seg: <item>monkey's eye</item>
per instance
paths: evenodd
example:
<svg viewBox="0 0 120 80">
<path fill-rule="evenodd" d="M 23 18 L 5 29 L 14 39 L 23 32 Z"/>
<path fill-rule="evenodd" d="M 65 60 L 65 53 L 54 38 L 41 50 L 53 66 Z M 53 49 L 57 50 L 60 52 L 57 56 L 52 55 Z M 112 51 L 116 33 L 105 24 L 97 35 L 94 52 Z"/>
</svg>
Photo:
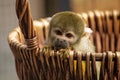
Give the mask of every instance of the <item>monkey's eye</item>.
<svg viewBox="0 0 120 80">
<path fill-rule="evenodd" d="M 66 37 L 71 38 L 74 36 L 70 33 L 68 33 L 67 32 Z"/>
<path fill-rule="evenodd" d="M 62 35 L 62 32 L 59 30 L 55 30 L 55 33 L 58 35 Z"/>
</svg>

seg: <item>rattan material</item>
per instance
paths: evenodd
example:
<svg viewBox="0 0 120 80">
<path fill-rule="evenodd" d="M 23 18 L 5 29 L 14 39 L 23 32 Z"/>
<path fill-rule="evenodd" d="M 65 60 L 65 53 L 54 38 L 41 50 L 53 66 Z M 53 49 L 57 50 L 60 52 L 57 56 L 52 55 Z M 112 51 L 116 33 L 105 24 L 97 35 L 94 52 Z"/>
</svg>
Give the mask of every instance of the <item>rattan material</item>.
<svg viewBox="0 0 120 80">
<path fill-rule="evenodd" d="M 59 52 L 55 52 L 51 50 L 48 48 L 42 48 L 45 40 L 48 38 L 48 32 L 49 22 L 52 18 L 41 19 L 33 22 L 32 19 L 30 12 L 30 6 L 28 2 L 30 1 L 26 0 L 17 0 L 16 3 L 16 9 L 19 22 L 20 28 L 18 27 L 11 32 L 8 37 L 8 42 L 15 58 L 16 69 L 18 77 L 19 80 L 84 80 L 99 80 L 97 79 L 104 80 L 120 80 L 120 29 L 120 12 L 116 10 L 112 11 L 91 11 L 84 13 L 80 13 L 85 20 L 88 24 L 90 28 L 94 31 L 91 37 L 91 39 L 96 47 L 96 53 L 82 53 L 79 51 L 76 52 L 69 49 L 64 50 Z M 86 66 L 83 66 L 83 61 L 85 61 Z M 101 62 L 101 65 L 97 65 L 98 61 Z M 100 67 L 100 71 L 98 74 L 98 67 Z M 84 69 L 85 73 L 83 74 Z M 100 77 L 97 76 L 100 75 Z"/>
</svg>

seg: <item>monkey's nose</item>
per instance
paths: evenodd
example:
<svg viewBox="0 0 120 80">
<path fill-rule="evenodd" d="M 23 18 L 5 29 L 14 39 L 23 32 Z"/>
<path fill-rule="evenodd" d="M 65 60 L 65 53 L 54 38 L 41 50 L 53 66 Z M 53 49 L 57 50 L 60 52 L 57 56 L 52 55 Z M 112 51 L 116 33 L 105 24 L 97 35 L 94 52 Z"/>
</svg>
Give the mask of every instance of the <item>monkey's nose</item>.
<svg viewBox="0 0 120 80">
<path fill-rule="evenodd" d="M 54 50 L 58 50 L 57 51 L 61 49 L 65 49 L 65 48 L 69 47 L 69 45 L 68 41 L 62 39 L 56 38 L 53 42 L 53 46 Z"/>
</svg>

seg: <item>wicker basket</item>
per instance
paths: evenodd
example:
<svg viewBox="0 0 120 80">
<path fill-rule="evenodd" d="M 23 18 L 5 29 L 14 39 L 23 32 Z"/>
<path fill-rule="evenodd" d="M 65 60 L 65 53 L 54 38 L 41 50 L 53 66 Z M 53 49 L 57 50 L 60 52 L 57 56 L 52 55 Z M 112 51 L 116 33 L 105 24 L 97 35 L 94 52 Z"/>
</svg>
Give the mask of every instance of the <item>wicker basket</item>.
<svg viewBox="0 0 120 80">
<path fill-rule="evenodd" d="M 52 51 L 46 48 L 42 48 L 44 42 L 48 37 L 48 29 L 51 18 L 46 18 L 38 20 L 33 22 L 31 17 L 29 4 L 27 0 L 17 0 L 16 3 L 16 9 L 20 27 L 18 27 L 11 32 L 8 37 L 8 42 L 13 53 L 15 58 L 16 69 L 19 80 L 120 80 L 120 12 L 116 10 L 112 11 L 90 11 L 86 13 L 80 13 L 85 20 L 93 31 L 94 31 L 91 37 L 91 39 L 93 42 L 96 48 L 96 53 L 82 53 L 79 51 L 75 52 L 71 50 L 68 50 L 57 52 Z M 98 61 L 102 65 L 96 65 Z M 85 61 L 86 66 L 81 62 Z M 101 71 L 97 72 L 98 68 L 98 66 L 100 70 Z M 84 74 L 83 75 L 83 70 L 85 70 Z M 96 76 L 99 75 L 100 77 Z M 60 55 L 63 54 L 63 56 Z"/>
<path fill-rule="evenodd" d="M 95 62 L 97 61 L 101 61 L 100 80 L 120 80 L 120 32 L 120 15 L 119 11 L 114 10 L 116 11 L 104 11 L 106 12 L 100 11 L 93 11 L 95 12 L 90 11 L 87 13 L 80 13 L 92 29 L 94 32 L 92 37 L 91 38 L 94 43 L 96 47 L 96 54 L 90 53 L 89 54 L 77 52 L 69 51 L 56 53 L 53 51 L 49 51 L 41 49 L 42 46 L 45 40 L 48 36 L 47 37 L 48 32 L 49 22 L 51 18 L 41 19 L 37 21 L 34 21 L 34 28 L 36 32 L 37 35 L 31 39 L 27 39 L 25 40 L 23 35 L 19 27 L 14 30 L 9 34 L 8 41 L 15 58 L 16 68 L 17 74 L 19 78 L 19 80 L 75 80 L 81 80 L 83 79 L 82 68 L 82 60 L 86 60 L 86 70 L 85 77 L 86 75 L 86 80 L 95 80 L 97 79 L 97 75 Z M 60 53 L 68 53 L 68 57 L 67 58 L 63 58 L 58 54 Z M 91 65 L 90 63 L 91 60 Z"/>
</svg>

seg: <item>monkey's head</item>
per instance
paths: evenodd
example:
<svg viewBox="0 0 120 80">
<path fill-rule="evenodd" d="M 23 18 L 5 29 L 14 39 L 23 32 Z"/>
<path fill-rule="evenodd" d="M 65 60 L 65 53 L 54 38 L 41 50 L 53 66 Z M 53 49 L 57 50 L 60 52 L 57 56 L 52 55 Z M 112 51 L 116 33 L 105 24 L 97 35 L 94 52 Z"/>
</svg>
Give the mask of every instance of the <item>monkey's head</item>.
<svg viewBox="0 0 120 80">
<path fill-rule="evenodd" d="M 84 25 L 85 26 L 84 22 L 80 16 L 79 17 L 76 13 L 65 11 L 67 12 L 62 12 L 58 13 L 53 16 L 51 21 L 50 23 L 50 27 L 48 37 L 49 37 L 48 40 L 52 47 L 54 47 L 54 49 L 58 50 L 64 48 L 68 48 L 66 47 L 73 46 L 73 45 L 78 43 L 84 32 L 84 27 L 85 29 Z"/>
</svg>

